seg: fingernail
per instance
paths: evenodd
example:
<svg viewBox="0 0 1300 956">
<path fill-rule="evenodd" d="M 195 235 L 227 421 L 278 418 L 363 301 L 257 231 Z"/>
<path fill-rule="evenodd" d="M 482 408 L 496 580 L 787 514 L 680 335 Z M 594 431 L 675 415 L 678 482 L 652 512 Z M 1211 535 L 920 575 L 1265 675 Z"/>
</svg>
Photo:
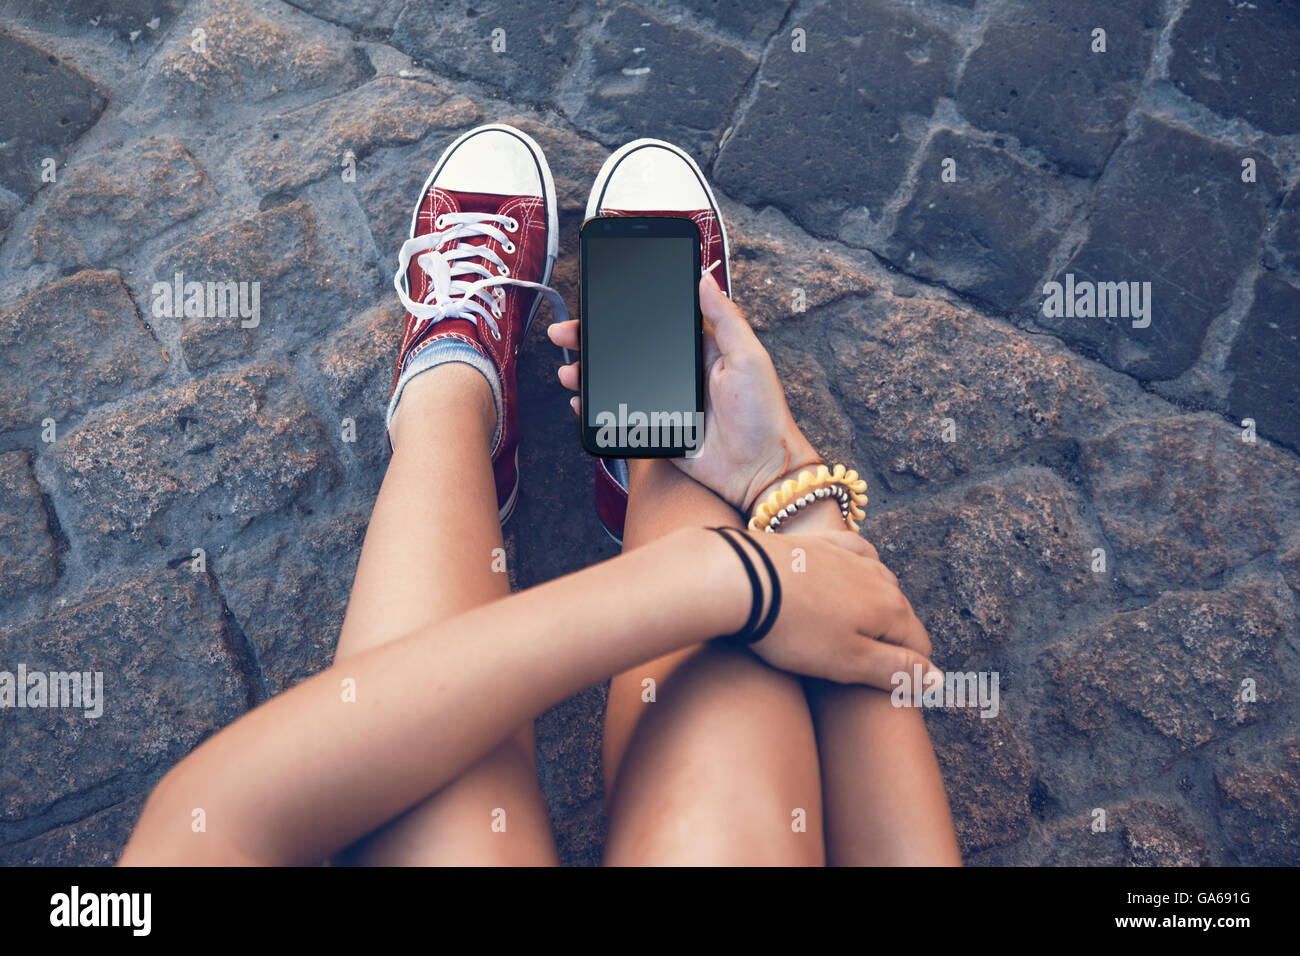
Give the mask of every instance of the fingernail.
<svg viewBox="0 0 1300 956">
<path fill-rule="evenodd" d="M 704 276 L 705 282 L 714 289 L 720 292 L 720 288 L 712 272 L 706 272 Z"/>
<path fill-rule="evenodd" d="M 571 408 L 575 413 L 579 411 L 579 396 L 572 396 L 569 402 Z"/>
</svg>

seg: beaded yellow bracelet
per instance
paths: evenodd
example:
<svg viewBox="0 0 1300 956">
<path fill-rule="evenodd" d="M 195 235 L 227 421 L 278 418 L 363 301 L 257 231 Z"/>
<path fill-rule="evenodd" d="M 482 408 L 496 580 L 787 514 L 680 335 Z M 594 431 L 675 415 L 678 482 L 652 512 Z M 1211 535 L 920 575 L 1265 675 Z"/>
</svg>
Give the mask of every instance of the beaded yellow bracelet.
<svg viewBox="0 0 1300 956">
<path fill-rule="evenodd" d="M 816 501 L 826 498 L 833 498 L 839 502 L 842 517 L 850 530 L 858 531 L 857 521 L 865 517 L 864 508 L 868 501 L 866 493 L 867 484 L 855 471 L 837 463 L 832 470 L 820 464 L 814 472 L 806 470 L 799 472 L 797 479 L 787 479 L 756 508 L 748 526 L 750 530 L 774 532 L 787 520 Z"/>
</svg>

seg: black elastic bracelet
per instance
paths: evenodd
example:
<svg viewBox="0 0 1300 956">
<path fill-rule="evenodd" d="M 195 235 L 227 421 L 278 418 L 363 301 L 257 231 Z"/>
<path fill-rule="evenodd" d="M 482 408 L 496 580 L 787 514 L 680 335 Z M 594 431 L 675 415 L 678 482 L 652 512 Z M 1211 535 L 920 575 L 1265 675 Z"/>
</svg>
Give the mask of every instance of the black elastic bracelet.
<svg viewBox="0 0 1300 956">
<path fill-rule="evenodd" d="M 746 532 L 731 528 L 751 545 L 758 553 L 767 570 L 771 587 L 770 601 L 767 613 L 752 636 L 748 639 L 748 643 L 755 643 L 763 639 L 775 624 L 781 610 L 782 592 L 778 574 L 773 563 L 763 547 Z"/>
<path fill-rule="evenodd" d="M 750 615 L 741 629 L 731 634 L 717 636 L 716 641 L 739 644 L 750 644 L 754 638 L 748 636 L 753 633 L 762 611 L 763 594 L 758 574 L 753 563 L 742 547 L 727 534 L 721 526 L 708 529 L 717 533 L 735 552 L 743 564 L 752 589 L 752 601 Z"/>
</svg>

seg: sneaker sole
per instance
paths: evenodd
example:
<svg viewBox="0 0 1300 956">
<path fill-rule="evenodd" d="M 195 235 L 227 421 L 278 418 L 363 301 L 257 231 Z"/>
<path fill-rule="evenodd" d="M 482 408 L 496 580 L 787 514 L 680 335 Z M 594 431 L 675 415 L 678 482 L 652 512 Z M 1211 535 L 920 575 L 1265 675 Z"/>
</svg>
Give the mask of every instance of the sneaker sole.
<svg viewBox="0 0 1300 956">
<path fill-rule="evenodd" d="M 512 135 L 521 140 L 533 156 L 542 180 L 548 220 L 547 256 L 543 275 L 539 281 L 544 285 L 549 283 L 558 253 L 558 206 L 553 178 L 543 151 L 533 138 L 521 130 L 506 124 L 491 124 L 477 127 L 460 136 L 444 150 L 424 184 L 413 212 L 408 238 L 415 238 L 420 210 L 434 181 L 453 151 L 470 138 L 487 131 L 499 131 Z M 499 509 L 499 520 L 503 525 L 512 514 L 517 501 L 520 484 L 518 461 L 518 446 L 515 450 L 516 480 L 507 500 Z M 542 300 L 541 295 L 535 295 L 521 338 L 521 343 L 528 335 Z M 408 279 L 404 278 L 403 283 L 409 295 Z"/>
<path fill-rule="evenodd" d="M 517 445 L 514 454 L 516 476 L 516 480 L 507 501 L 503 504 L 499 510 L 499 521 L 503 526 L 513 513 L 518 497 L 520 487 L 519 470 L 519 449 Z"/>
</svg>

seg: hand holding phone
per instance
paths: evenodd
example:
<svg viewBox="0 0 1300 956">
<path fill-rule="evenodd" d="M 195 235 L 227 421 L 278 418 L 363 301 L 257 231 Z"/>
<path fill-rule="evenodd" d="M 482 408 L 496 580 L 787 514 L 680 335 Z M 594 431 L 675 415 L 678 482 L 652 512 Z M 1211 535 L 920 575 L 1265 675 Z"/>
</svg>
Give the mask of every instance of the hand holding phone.
<svg viewBox="0 0 1300 956">
<path fill-rule="evenodd" d="M 769 354 L 733 301 L 721 291 L 710 275 L 706 275 L 696 284 L 703 322 L 703 374 L 707 428 L 703 444 L 695 454 L 672 459 L 675 466 L 740 510 L 781 467 L 788 447 L 791 463 L 811 459 L 817 454 L 793 420 L 786 402 L 784 392 Z M 554 344 L 569 351 L 580 349 L 579 319 L 551 325 L 547 334 Z M 573 362 L 560 368 L 559 377 L 563 386 L 575 392 L 580 391 L 581 362 Z M 583 411 L 575 395 L 575 413 Z"/>
</svg>

